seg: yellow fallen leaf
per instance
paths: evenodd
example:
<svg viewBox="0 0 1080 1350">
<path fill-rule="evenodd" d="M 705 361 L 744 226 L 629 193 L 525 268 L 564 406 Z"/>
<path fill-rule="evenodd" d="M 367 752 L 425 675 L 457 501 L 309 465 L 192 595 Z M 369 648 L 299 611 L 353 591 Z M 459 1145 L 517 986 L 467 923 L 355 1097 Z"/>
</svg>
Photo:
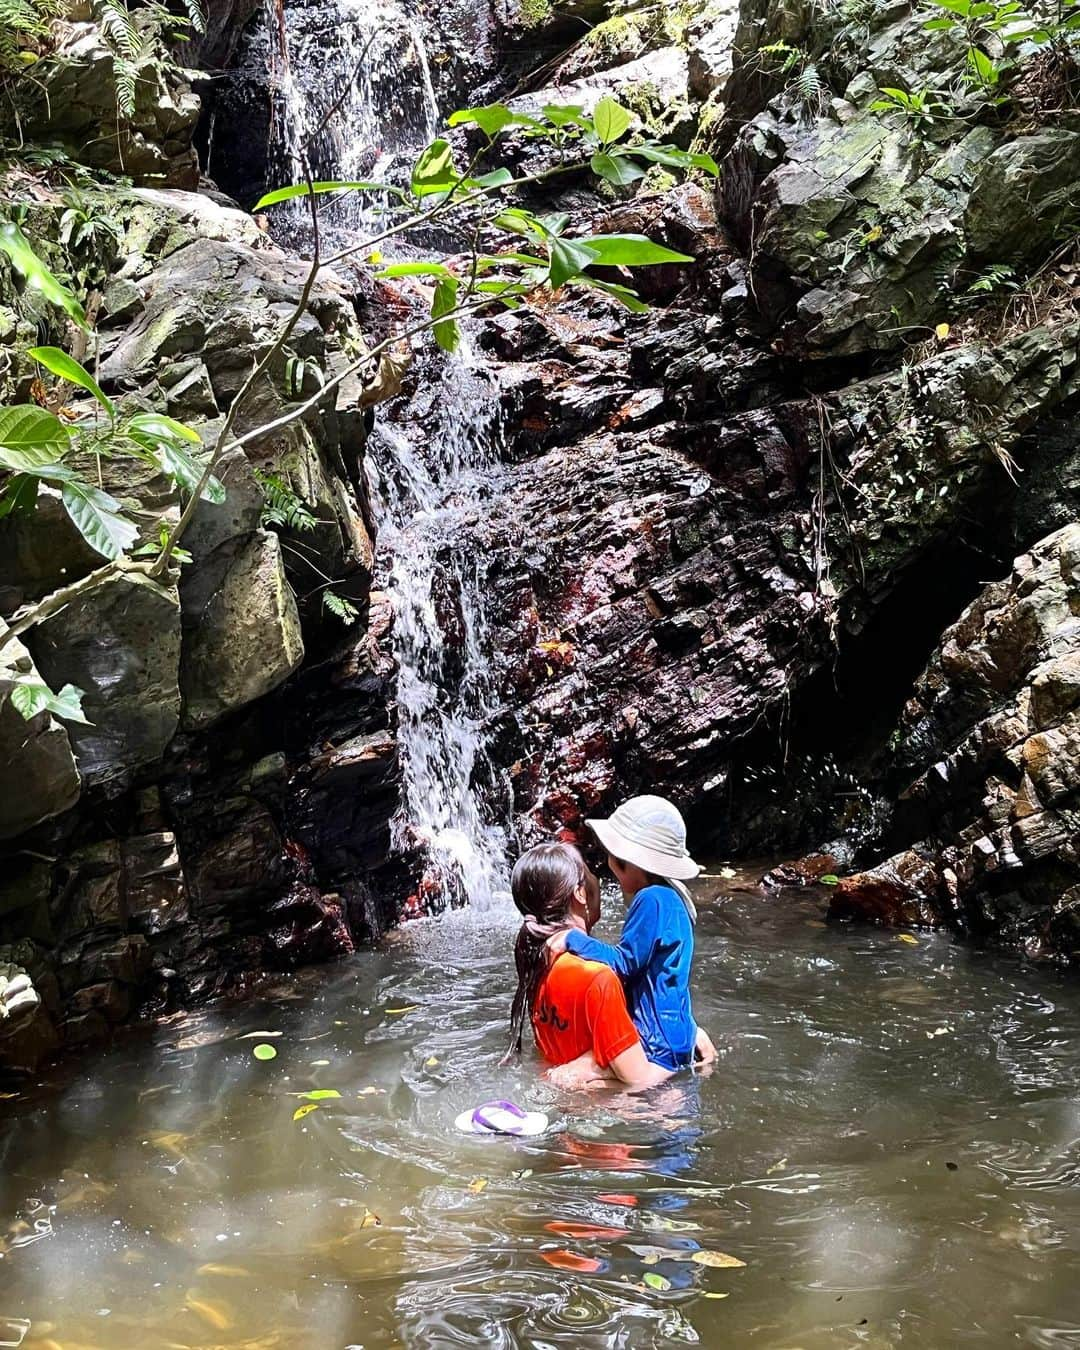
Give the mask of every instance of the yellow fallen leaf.
<svg viewBox="0 0 1080 1350">
<path fill-rule="evenodd" d="M 409 1005 L 396 1008 L 389 1008 L 385 1010 L 387 1015 L 392 1016 L 398 1016 L 407 1014 L 419 1009 L 419 1005 Z"/>
<path fill-rule="evenodd" d="M 935 333 L 938 339 L 942 341 L 948 338 L 950 331 L 950 325 L 946 322 L 942 322 L 937 325 L 935 329 Z"/>
<path fill-rule="evenodd" d="M 149 1140 L 152 1144 L 177 1157 L 183 1156 L 183 1146 L 189 1142 L 191 1136 L 178 1132 L 158 1132 L 149 1136 Z"/>
<path fill-rule="evenodd" d="M 221 1331 L 229 1329 L 233 1324 L 233 1318 L 228 1304 L 221 1300 L 214 1300 L 197 1297 L 189 1290 L 185 1302 L 187 1308 L 194 1312 L 213 1329 Z"/>
<path fill-rule="evenodd" d="M 713 1250 L 699 1250 L 694 1252 L 691 1258 L 693 1262 L 699 1265 L 716 1268 L 744 1268 L 746 1263 L 734 1257 L 722 1252 Z"/>
<path fill-rule="evenodd" d="M 436 1056 L 430 1056 L 425 1062 L 425 1067 L 431 1068 L 436 1066 L 440 1063 Z"/>
<path fill-rule="evenodd" d="M 330 1061 L 326 1059 L 319 1059 L 321 1060 L 311 1061 L 311 1067 L 325 1067 L 330 1065 Z"/>
<path fill-rule="evenodd" d="M 239 1036 L 237 1039 L 242 1040 L 257 1039 L 262 1040 L 267 1039 L 280 1038 L 284 1033 L 279 1030 L 256 1030 Z"/>
<path fill-rule="evenodd" d="M 661 1259 L 661 1255 L 656 1252 L 651 1252 L 642 1257 L 642 1263 L 645 1265 L 653 1265 L 658 1264 Z"/>
<path fill-rule="evenodd" d="M 379 250 L 373 250 L 368 256 L 367 261 L 371 264 L 376 265 L 382 262 L 383 258 L 383 253 Z"/>
<path fill-rule="evenodd" d="M 786 1168 L 788 1160 L 786 1156 L 771 1166 L 766 1170 L 766 1175 L 772 1175 L 782 1171 Z"/>
<path fill-rule="evenodd" d="M 706 1291 L 703 1295 L 704 1298 L 716 1300 L 725 1299 L 731 1296 L 726 1292 L 718 1292 Z"/>
<path fill-rule="evenodd" d="M 478 1177 L 471 1182 L 468 1188 L 470 1192 L 479 1193 L 485 1189 L 488 1184 L 486 1178 Z"/>
<path fill-rule="evenodd" d="M 365 1228 L 376 1226 L 381 1226 L 381 1218 L 365 1207 L 364 1213 L 360 1221 L 359 1228 Z"/>
<path fill-rule="evenodd" d="M 898 940 L 910 945 L 918 945 L 918 939 L 912 935 L 907 933 L 898 934 Z"/>
<path fill-rule="evenodd" d="M 312 1112 L 318 1110 L 320 1104 L 317 1102 L 312 1102 L 299 1107 L 294 1111 L 292 1119 L 295 1121 L 301 1120 Z"/>
<path fill-rule="evenodd" d="M 867 243 L 876 242 L 882 238 L 883 234 L 883 227 L 880 225 L 875 225 L 864 234 L 862 242 Z"/>
<path fill-rule="evenodd" d="M 196 1274 L 203 1276 L 210 1275 L 225 1278 L 231 1278 L 252 1277 L 252 1272 L 240 1267 L 214 1263 L 207 1263 L 196 1269 Z"/>
</svg>

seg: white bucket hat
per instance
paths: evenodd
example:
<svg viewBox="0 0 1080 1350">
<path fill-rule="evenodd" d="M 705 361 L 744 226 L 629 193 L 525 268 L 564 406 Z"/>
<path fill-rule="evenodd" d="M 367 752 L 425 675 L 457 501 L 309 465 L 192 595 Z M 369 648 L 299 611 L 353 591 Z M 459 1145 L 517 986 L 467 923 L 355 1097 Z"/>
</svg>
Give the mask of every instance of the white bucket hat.
<svg viewBox="0 0 1080 1350">
<path fill-rule="evenodd" d="M 619 860 L 636 865 L 652 875 L 678 880 L 689 880 L 696 877 L 701 869 L 688 853 L 686 845 L 686 826 L 680 813 L 672 803 L 662 797 L 646 795 L 626 800 L 608 819 L 590 819 L 586 822 L 607 852 Z"/>
</svg>

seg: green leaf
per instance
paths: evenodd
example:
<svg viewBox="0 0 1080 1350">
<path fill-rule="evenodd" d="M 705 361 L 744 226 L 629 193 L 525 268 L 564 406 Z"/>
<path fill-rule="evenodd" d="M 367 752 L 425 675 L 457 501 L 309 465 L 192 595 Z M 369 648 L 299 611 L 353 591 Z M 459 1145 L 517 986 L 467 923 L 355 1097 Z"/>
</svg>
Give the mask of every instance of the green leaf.
<svg viewBox="0 0 1080 1350">
<path fill-rule="evenodd" d="M 453 275 L 450 270 L 445 264 L 433 261 L 393 264 L 382 269 L 376 275 L 376 279 L 382 279 L 415 276 L 429 276 L 444 277 Z"/>
<path fill-rule="evenodd" d="M 325 181 L 315 182 L 309 186 L 307 183 L 297 184 L 273 190 L 262 196 L 251 210 L 259 211 L 282 202 L 310 195 L 342 191 L 372 191 L 387 192 L 404 200 L 406 195 L 401 189 L 389 184 L 362 180 L 360 181 Z"/>
<path fill-rule="evenodd" d="M 556 238 L 551 242 L 549 275 L 552 288 L 556 290 L 571 279 L 579 275 L 589 266 L 598 260 L 599 252 L 588 243 Z"/>
<path fill-rule="evenodd" d="M 25 720 L 29 720 L 40 713 L 46 711 L 64 720 L 91 725 L 82 710 L 83 691 L 72 684 L 65 684 L 59 692 L 54 694 L 47 684 L 36 677 L 26 676 L 20 678 L 12 685 L 11 696 L 12 704 Z"/>
<path fill-rule="evenodd" d="M 411 180 L 411 189 L 414 195 L 420 197 L 452 188 L 458 180 L 458 174 L 453 163 L 452 150 L 448 141 L 440 138 L 434 141 L 422 151 L 413 169 Z"/>
<path fill-rule="evenodd" d="M 338 1090 L 328 1089 L 318 1089 L 300 1093 L 299 1097 L 313 1102 L 332 1099 L 338 1099 L 342 1096 Z"/>
<path fill-rule="evenodd" d="M 643 1282 L 651 1288 L 663 1292 L 670 1290 L 672 1286 L 670 1280 L 663 1276 L 655 1272 L 646 1272 L 643 1276 Z"/>
<path fill-rule="evenodd" d="M 277 1051 L 275 1047 L 268 1044 L 261 1043 L 253 1047 L 252 1053 L 255 1058 L 261 1061 L 269 1061 L 277 1057 Z"/>
<path fill-rule="evenodd" d="M 64 482 L 62 489 L 62 500 L 69 516 L 89 545 L 108 559 L 116 560 L 137 540 L 139 528 L 120 514 L 120 504 L 105 492 L 79 480 Z"/>
<path fill-rule="evenodd" d="M 453 277 L 445 277 L 438 280 L 432 300 L 431 313 L 433 318 L 450 313 L 458 306 L 458 280 Z M 460 327 L 455 319 L 446 319 L 434 324 L 432 330 L 436 341 L 440 348 L 449 353 L 455 352 L 460 344 Z"/>
<path fill-rule="evenodd" d="M 0 520 L 11 514 L 32 511 L 36 503 L 39 477 L 29 474 L 16 474 L 8 483 L 0 499 Z"/>
<path fill-rule="evenodd" d="M 0 409 L 0 465 L 26 472 L 29 467 L 45 465 L 61 459 L 71 448 L 71 434 L 53 413 L 33 405 L 19 405 L 14 407 Z M 4 451 L 12 452 L 6 457 Z"/>
<path fill-rule="evenodd" d="M 583 277 L 580 282 L 592 289 L 602 291 L 615 299 L 627 309 L 635 313 L 648 313 L 650 307 L 631 289 L 625 286 L 600 280 L 592 277 Z"/>
<path fill-rule="evenodd" d="M 818 880 L 820 884 L 828 886 L 834 886 L 838 884 L 840 879 L 838 875 L 829 873 L 831 874 L 825 874 L 819 877 Z"/>
<path fill-rule="evenodd" d="M 975 79 L 984 86 L 992 86 L 998 83 L 1000 72 L 994 61 L 978 47 L 969 47 L 967 54 L 968 65 Z"/>
<path fill-rule="evenodd" d="M 84 310 L 72 292 L 58 280 L 39 258 L 18 226 L 11 221 L 0 224 L 0 247 L 8 256 L 16 270 L 21 274 L 29 286 L 39 291 L 47 301 L 63 309 L 80 328 L 89 331 Z"/>
<path fill-rule="evenodd" d="M 955 21 L 947 18 L 937 18 L 925 22 L 923 25 L 924 31 L 944 31 L 952 29 Z"/>
<path fill-rule="evenodd" d="M 204 467 L 179 442 L 162 438 L 156 442 L 158 460 L 164 472 L 174 479 L 178 486 L 192 494 L 198 486 Z M 222 505 L 226 499 L 226 491 L 223 484 L 212 475 L 201 493 L 201 499 L 216 505 Z"/>
<path fill-rule="evenodd" d="M 313 1102 L 297 1108 L 294 1112 L 292 1119 L 295 1121 L 301 1120 L 313 1112 L 319 1109 L 319 1103 Z"/>
<path fill-rule="evenodd" d="M 107 412 L 110 418 L 115 419 L 116 413 L 115 405 L 102 390 L 96 381 L 79 362 L 58 348 L 50 346 L 29 348 L 28 354 L 51 372 L 63 380 L 76 385 L 91 393 Z"/>
<path fill-rule="evenodd" d="M 477 126 L 491 139 L 507 126 L 514 123 L 516 114 L 504 104 L 495 104 L 455 111 L 448 119 L 448 125 L 452 127 L 469 124 Z"/>
<path fill-rule="evenodd" d="M 604 266 L 631 266 L 653 265 L 672 262 L 694 262 L 693 258 L 657 244 L 640 234 L 588 235 L 577 242 L 589 248 L 595 255 L 594 264 Z"/>
<path fill-rule="evenodd" d="M 719 176 L 719 167 L 713 157 L 705 153 L 685 151 L 676 146 L 632 145 L 620 149 L 619 155 L 629 155 L 669 167 L 690 168 L 701 168 L 715 177 Z"/>
<path fill-rule="evenodd" d="M 590 162 L 591 169 L 596 175 L 619 186 L 628 185 L 644 177 L 644 171 L 632 161 L 622 156 L 613 156 L 605 152 L 594 154 Z"/>
<path fill-rule="evenodd" d="M 200 434 L 189 426 L 161 413 L 138 413 L 130 419 L 129 426 L 153 435 L 183 440 L 195 445 L 202 445 Z"/>
<path fill-rule="evenodd" d="M 556 127 L 560 128 L 573 124 L 581 125 L 587 122 L 591 127 L 591 120 L 584 117 L 584 107 L 577 105 L 545 105 L 542 109 L 543 116 Z"/>
<path fill-rule="evenodd" d="M 498 188 L 513 182 L 513 175 L 508 169 L 501 167 L 474 178 L 467 179 L 463 186 L 471 189 L 476 188 Z"/>
<path fill-rule="evenodd" d="M 593 115 L 593 122 L 596 133 L 602 144 L 606 146 L 618 141 L 628 130 L 633 120 L 633 114 L 610 97 L 604 97 L 596 105 Z"/>
</svg>

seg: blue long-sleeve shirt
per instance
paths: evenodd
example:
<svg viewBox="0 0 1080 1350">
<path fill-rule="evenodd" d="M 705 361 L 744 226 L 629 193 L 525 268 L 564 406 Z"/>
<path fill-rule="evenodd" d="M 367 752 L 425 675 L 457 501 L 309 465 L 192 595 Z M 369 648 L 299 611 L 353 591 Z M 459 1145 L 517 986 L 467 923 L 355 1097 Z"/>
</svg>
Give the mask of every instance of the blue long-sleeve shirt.
<svg viewBox="0 0 1080 1350">
<path fill-rule="evenodd" d="M 621 978 L 625 987 L 629 1011 L 641 1038 L 647 1059 L 673 1071 L 692 1063 L 696 1031 L 691 1009 L 689 979 L 694 947 L 693 926 L 683 900 L 671 887 L 656 883 L 637 892 L 629 906 L 620 941 L 612 947 L 577 930 L 569 931 L 566 948 L 577 956 L 609 965 Z"/>
</svg>

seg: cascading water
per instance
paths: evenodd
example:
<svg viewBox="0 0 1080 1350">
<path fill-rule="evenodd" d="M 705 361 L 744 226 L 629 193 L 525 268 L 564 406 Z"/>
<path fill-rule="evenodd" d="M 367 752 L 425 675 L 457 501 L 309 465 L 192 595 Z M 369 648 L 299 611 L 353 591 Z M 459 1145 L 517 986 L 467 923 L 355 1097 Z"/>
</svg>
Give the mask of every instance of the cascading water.
<svg viewBox="0 0 1080 1350">
<path fill-rule="evenodd" d="M 418 395 L 382 410 L 366 455 L 379 527 L 377 571 L 394 605 L 393 645 L 396 662 L 401 805 L 392 828 L 396 850 L 425 860 L 409 908 L 418 914 L 465 902 L 488 908 L 507 890 L 507 831 L 491 787 L 495 778 L 486 750 L 488 731 L 498 709 L 484 606 L 485 581 L 474 528 L 500 474 L 499 398 L 492 377 L 467 338 L 456 356 L 424 355 Z M 282 182 L 300 181 L 304 148 L 317 178 L 407 180 L 418 151 L 437 133 L 439 115 L 425 40 L 417 19 L 395 0 L 335 0 L 313 31 L 309 21 L 294 33 L 289 10 L 268 10 L 272 41 L 276 39 L 277 138 L 271 152 Z M 323 235 L 346 247 L 379 230 L 378 198 L 352 192 L 321 214 Z M 303 239 L 305 210 L 297 207 L 286 229 L 295 242 Z M 319 72 L 321 88 L 303 91 L 294 72 Z M 341 101 L 337 113 L 319 133 L 328 109 Z M 429 338 L 418 343 L 417 352 L 431 348 Z M 329 68 L 336 78 L 320 79 Z"/>
</svg>

